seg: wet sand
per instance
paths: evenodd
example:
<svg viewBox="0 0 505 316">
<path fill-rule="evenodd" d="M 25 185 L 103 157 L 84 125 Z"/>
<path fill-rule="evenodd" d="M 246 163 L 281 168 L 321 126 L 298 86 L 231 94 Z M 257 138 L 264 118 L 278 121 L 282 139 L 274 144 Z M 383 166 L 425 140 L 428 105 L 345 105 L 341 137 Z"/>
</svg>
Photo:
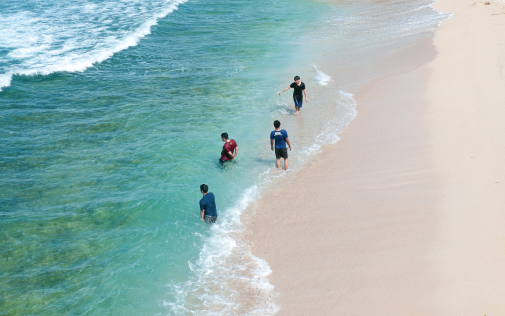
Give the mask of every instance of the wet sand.
<svg viewBox="0 0 505 316">
<path fill-rule="evenodd" d="M 341 136 L 341 142 L 324 147 L 302 170 L 285 177 L 283 185 L 263 195 L 247 225 L 254 254 L 268 261 L 273 272 L 269 278 L 279 294 L 277 300 L 281 307 L 278 315 L 478 315 L 505 315 L 505 131 L 505 3 L 493 2 L 489 5 L 472 5 L 474 1 L 440 0 L 434 6 L 438 11 L 455 13 L 438 30 L 432 42 L 425 43 L 425 51 L 437 52 L 432 61 L 408 72 L 376 80 L 355 94 L 358 114 Z"/>
</svg>

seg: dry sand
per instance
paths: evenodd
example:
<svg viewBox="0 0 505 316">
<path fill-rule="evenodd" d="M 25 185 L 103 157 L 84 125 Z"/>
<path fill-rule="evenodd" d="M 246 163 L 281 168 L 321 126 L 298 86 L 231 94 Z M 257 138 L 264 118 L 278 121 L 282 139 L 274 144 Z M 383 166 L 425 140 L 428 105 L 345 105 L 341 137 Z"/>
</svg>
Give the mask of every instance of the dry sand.
<svg viewBox="0 0 505 316">
<path fill-rule="evenodd" d="M 505 3 L 493 2 L 489 5 L 473 5 L 475 1 L 457 0 L 439 0 L 434 7 L 439 11 L 455 13 L 437 31 L 433 44 L 438 53 L 432 61 L 410 72 L 377 80 L 356 94 L 359 114 L 341 136 L 343 140 L 327 147 L 302 170 L 288 176 L 282 188 L 268 193 L 257 203 L 255 216 L 248 221 L 254 254 L 268 261 L 273 272 L 269 279 L 279 293 L 280 315 L 505 315 Z"/>
</svg>

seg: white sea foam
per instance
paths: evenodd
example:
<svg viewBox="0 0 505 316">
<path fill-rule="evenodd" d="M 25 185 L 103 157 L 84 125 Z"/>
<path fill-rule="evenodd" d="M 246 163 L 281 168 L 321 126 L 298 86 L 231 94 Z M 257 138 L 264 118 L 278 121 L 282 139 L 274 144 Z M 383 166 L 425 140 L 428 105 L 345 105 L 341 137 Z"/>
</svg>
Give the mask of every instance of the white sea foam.
<svg viewBox="0 0 505 316">
<path fill-rule="evenodd" d="M 244 228 L 241 219 L 241 215 L 259 195 L 259 187 L 255 185 L 245 191 L 242 197 L 236 205 L 224 211 L 219 217 L 217 222 L 212 225 L 210 235 L 204 239 L 204 244 L 196 261 L 188 263 L 194 274 L 193 278 L 181 284 L 167 284 L 172 296 L 177 300 L 162 302 L 168 309 L 168 315 L 192 314 L 197 315 L 272 315 L 279 309 L 274 300 L 274 286 L 269 283 L 268 276 L 271 272 L 270 268 L 267 262 L 253 255 L 248 244 L 239 237 Z M 257 293 L 252 301 L 249 293 Z"/>
<path fill-rule="evenodd" d="M 171 283 L 167 285 L 171 295 L 175 300 L 162 302 L 167 308 L 168 315 L 192 314 L 197 315 L 273 315 L 280 309 L 275 301 L 276 292 L 273 285 L 269 282 L 268 277 L 271 272 L 269 265 L 266 261 L 253 255 L 249 244 L 240 237 L 245 227 L 241 221 L 241 216 L 251 203 L 259 198 L 261 188 L 269 184 L 270 180 L 285 176 L 286 172 L 278 173 L 271 173 L 272 169 L 268 169 L 260 176 L 259 184 L 247 189 L 236 205 L 221 213 L 217 223 L 212 225 L 210 235 L 204 238 L 204 244 L 196 261 L 188 263 L 194 276 L 184 283 L 178 284 Z M 322 130 L 316 137 L 313 143 L 301 151 L 301 159 L 308 157 L 320 149 L 322 145 L 335 143 L 340 139 L 338 135 L 344 130 L 356 115 L 356 103 L 352 94 L 339 91 L 335 111 L 328 115 L 329 119 L 324 125 Z M 250 293 L 255 293 L 253 298 Z"/>
<path fill-rule="evenodd" d="M 12 75 L 45 75 L 56 72 L 64 71 L 73 72 L 81 71 L 109 58 L 114 54 L 129 47 L 137 45 L 140 39 L 149 34 L 152 26 L 160 19 L 177 9 L 179 5 L 188 0 L 124 0 L 120 2 L 108 1 L 102 1 L 98 4 L 84 0 L 56 6 L 43 6 L 39 0 L 35 0 L 33 10 L 29 12 L 25 11 L 10 14 L 0 15 L 0 42 L 8 52 L 6 56 L 0 60 L 0 88 L 11 85 Z"/>
<path fill-rule="evenodd" d="M 328 85 L 328 83 L 331 79 L 331 77 L 318 69 L 314 63 L 313 65 L 313 69 L 314 67 L 315 73 L 314 79 L 319 85 L 323 86 Z"/>
<path fill-rule="evenodd" d="M 276 110 L 282 115 L 290 115 L 294 113 L 294 111 L 288 111 L 288 109 L 284 108 L 280 108 L 282 109 Z"/>
<path fill-rule="evenodd" d="M 10 74 L 1 74 L 0 77 L 0 91 L 2 91 L 2 87 L 10 86 L 12 78 L 12 75 Z"/>
<path fill-rule="evenodd" d="M 325 122 L 323 126 L 323 130 L 317 135 L 313 143 L 304 150 L 303 149 L 303 154 L 307 157 L 320 150 L 323 145 L 336 143 L 340 140 L 339 136 L 343 131 L 355 117 L 357 113 L 356 106 L 356 102 L 352 94 L 343 91 L 339 91 L 339 97 L 336 102 L 337 104 L 335 114 L 333 114 L 333 118 Z"/>
</svg>

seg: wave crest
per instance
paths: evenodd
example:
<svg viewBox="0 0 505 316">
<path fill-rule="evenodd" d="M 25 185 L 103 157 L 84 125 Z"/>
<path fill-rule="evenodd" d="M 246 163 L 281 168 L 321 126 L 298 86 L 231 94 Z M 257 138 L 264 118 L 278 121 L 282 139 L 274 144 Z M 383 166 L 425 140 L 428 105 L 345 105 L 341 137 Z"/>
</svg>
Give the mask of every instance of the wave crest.
<svg viewBox="0 0 505 316">
<path fill-rule="evenodd" d="M 0 35 L 0 40 L 6 48 L 8 52 L 4 58 L 0 59 L 0 91 L 11 84 L 13 75 L 46 75 L 56 72 L 80 72 L 111 57 L 116 53 L 138 44 L 140 39 L 151 33 L 151 27 L 157 24 L 158 20 L 166 16 L 175 10 L 187 0 L 153 0 L 140 2 L 136 0 L 125 0 L 120 3 L 104 1 L 98 5 L 84 1 L 78 4 L 72 4 L 49 8 L 43 6 L 36 0 L 33 4 L 33 12 L 18 12 L 0 16 L 0 24 L 2 28 Z"/>
</svg>

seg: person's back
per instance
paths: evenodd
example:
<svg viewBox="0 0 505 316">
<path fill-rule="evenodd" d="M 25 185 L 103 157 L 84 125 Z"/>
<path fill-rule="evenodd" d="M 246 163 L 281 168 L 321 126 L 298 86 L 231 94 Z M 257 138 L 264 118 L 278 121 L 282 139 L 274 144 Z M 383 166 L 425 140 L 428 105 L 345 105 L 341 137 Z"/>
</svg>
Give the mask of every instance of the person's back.
<svg viewBox="0 0 505 316">
<path fill-rule="evenodd" d="M 275 130 L 271 132 L 271 139 L 273 138 L 275 141 L 275 148 L 286 148 L 286 143 L 285 139 L 289 138 L 288 137 L 286 130 L 282 129 L 278 129 L 280 130 Z"/>
<path fill-rule="evenodd" d="M 225 143 L 223 146 L 222 155 L 220 159 L 224 161 L 226 161 L 234 159 L 236 157 L 230 157 L 229 153 L 233 153 L 238 146 L 235 140 L 233 139 L 228 140 L 230 141 L 225 142 Z"/>
<path fill-rule="evenodd" d="M 275 146 L 276 164 L 277 168 L 280 168 L 280 159 L 283 158 L 284 162 L 285 170 L 288 170 L 288 155 L 286 145 L 286 143 L 291 151 L 291 145 L 286 130 L 280 128 L 281 123 L 277 119 L 274 123 L 275 130 L 271 132 L 270 136 L 271 142 L 271 149 L 274 150 L 274 144 Z"/>
<path fill-rule="evenodd" d="M 226 133 L 222 133 L 221 136 L 223 142 L 225 142 L 221 154 L 220 162 L 224 162 L 228 161 L 233 160 L 235 159 L 238 153 L 238 146 L 235 140 L 233 139 L 228 139 L 228 134 Z"/>
<path fill-rule="evenodd" d="M 203 195 L 202 199 L 200 200 L 201 220 L 206 222 L 213 223 L 217 220 L 217 211 L 214 194 L 212 192 L 208 192 L 208 186 L 205 184 L 201 184 L 200 188 Z"/>
</svg>

